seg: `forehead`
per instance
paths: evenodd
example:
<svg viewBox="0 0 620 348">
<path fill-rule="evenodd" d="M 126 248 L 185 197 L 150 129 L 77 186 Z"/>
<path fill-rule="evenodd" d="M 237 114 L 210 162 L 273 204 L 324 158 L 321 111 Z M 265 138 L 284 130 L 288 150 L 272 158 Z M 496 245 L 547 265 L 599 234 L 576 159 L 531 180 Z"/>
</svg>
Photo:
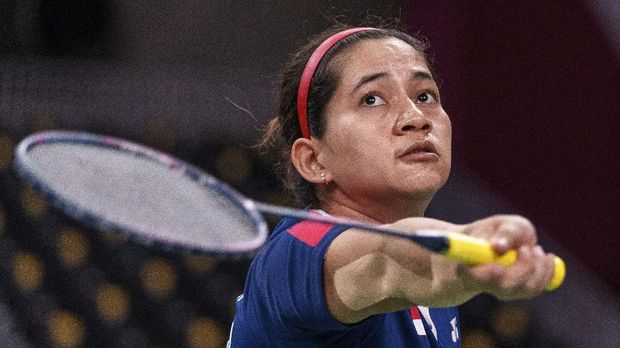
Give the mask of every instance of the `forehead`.
<svg viewBox="0 0 620 348">
<path fill-rule="evenodd" d="M 403 69 L 422 70 L 430 73 L 429 69 L 425 60 L 420 52 L 404 41 L 397 38 L 389 37 L 391 38 L 372 39 L 368 39 L 355 43 L 338 57 L 336 59 L 336 63 L 340 71 L 341 81 L 349 79 L 357 75 L 362 75 L 380 70 Z"/>
</svg>

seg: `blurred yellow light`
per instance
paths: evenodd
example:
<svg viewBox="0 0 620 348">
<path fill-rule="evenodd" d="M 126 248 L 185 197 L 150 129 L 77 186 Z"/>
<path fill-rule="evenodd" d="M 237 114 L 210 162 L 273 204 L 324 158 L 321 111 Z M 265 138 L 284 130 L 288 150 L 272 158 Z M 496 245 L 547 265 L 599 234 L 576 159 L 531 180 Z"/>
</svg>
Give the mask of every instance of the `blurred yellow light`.
<svg viewBox="0 0 620 348">
<path fill-rule="evenodd" d="M 464 331 L 463 334 L 462 344 L 462 348 L 495 348 L 496 345 L 493 339 L 487 332 L 480 330 L 472 330 L 468 331 Z"/>
<path fill-rule="evenodd" d="M 508 340 L 518 340 L 526 336 L 529 326 L 529 314 L 523 307 L 510 303 L 504 303 L 499 307 L 498 307 L 492 315 L 490 324 L 495 332 L 501 337 Z"/>
<path fill-rule="evenodd" d="M 22 194 L 22 206 L 27 215 L 37 218 L 42 216 L 47 211 L 48 205 L 46 201 L 36 192 L 32 188 L 24 186 L 21 192 Z"/>
<path fill-rule="evenodd" d="M 29 252 L 21 252 L 14 255 L 12 261 L 12 273 L 14 281 L 21 290 L 26 291 L 30 291 L 38 289 L 42 284 L 44 276 L 44 266 L 37 256 Z"/>
<path fill-rule="evenodd" d="M 251 158 L 246 149 L 237 146 L 233 146 L 225 149 L 217 156 L 216 165 L 218 173 L 224 181 L 234 184 L 238 184 L 244 181 L 251 174 L 252 168 L 252 163 Z"/>
<path fill-rule="evenodd" d="M 6 171 L 10 169 L 12 162 L 12 158 L 13 150 L 15 145 L 12 139 L 8 136 L 4 134 L 0 134 L 0 171 Z"/>
<path fill-rule="evenodd" d="M 61 348 L 72 348 L 82 346 L 85 339 L 86 333 L 85 327 L 81 320 L 75 315 L 71 313 L 63 311 L 54 311 L 48 320 L 48 333 L 53 346 Z"/>
<path fill-rule="evenodd" d="M 215 258 L 210 256 L 206 255 L 186 254 L 184 258 L 184 262 L 186 267 L 188 271 L 196 273 L 205 273 L 212 270 L 213 268 L 217 266 L 217 262 Z"/>
<path fill-rule="evenodd" d="M 188 347 L 195 348 L 207 348 L 224 347 L 226 337 L 224 333 L 217 323 L 208 318 L 202 317 L 198 317 L 189 322 L 186 334 L 187 342 Z"/>
<path fill-rule="evenodd" d="M 103 284 L 96 290 L 95 299 L 97 309 L 102 319 L 107 322 L 115 323 L 125 321 L 128 315 L 130 308 L 130 298 L 127 292 L 120 286 L 113 284 Z"/>
<path fill-rule="evenodd" d="M 141 270 L 141 279 L 143 287 L 150 295 L 156 298 L 163 298 L 172 294 L 176 289 L 176 275 L 173 268 L 168 261 L 161 258 L 152 258 L 144 264 Z"/>
<path fill-rule="evenodd" d="M 65 267 L 74 268 L 83 265 L 86 261 L 90 252 L 90 246 L 89 241 L 81 230 L 73 227 L 67 227 L 59 233 L 57 241 L 57 248 L 60 260 Z"/>
</svg>

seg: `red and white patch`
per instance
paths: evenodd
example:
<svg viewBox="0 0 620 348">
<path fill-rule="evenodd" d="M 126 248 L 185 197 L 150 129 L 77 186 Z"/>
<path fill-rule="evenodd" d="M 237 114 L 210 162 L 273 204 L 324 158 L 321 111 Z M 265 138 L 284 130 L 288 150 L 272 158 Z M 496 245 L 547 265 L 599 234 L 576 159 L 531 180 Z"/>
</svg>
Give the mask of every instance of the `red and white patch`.
<svg viewBox="0 0 620 348">
<path fill-rule="evenodd" d="M 417 307 L 414 306 L 410 308 L 410 311 L 413 322 L 413 324 L 417 334 L 420 335 L 426 336 L 426 334 L 422 320 L 420 313 Z"/>
</svg>

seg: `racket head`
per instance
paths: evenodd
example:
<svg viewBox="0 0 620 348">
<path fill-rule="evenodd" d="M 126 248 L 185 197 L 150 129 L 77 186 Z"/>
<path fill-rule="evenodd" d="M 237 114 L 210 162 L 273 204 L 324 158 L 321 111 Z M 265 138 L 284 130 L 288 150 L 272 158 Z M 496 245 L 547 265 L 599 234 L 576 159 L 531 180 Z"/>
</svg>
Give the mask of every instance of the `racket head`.
<svg viewBox="0 0 620 348">
<path fill-rule="evenodd" d="M 235 190 L 202 170 L 170 155 L 135 143 L 114 137 L 74 131 L 47 131 L 30 135 L 22 140 L 15 149 L 15 169 L 19 176 L 30 186 L 37 191 L 55 207 L 79 222 L 100 231 L 116 231 L 143 245 L 168 252 L 207 254 L 227 258 L 243 258 L 253 256 L 264 243 L 268 235 L 268 227 L 252 200 L 247 199 Z"/>
</svg>

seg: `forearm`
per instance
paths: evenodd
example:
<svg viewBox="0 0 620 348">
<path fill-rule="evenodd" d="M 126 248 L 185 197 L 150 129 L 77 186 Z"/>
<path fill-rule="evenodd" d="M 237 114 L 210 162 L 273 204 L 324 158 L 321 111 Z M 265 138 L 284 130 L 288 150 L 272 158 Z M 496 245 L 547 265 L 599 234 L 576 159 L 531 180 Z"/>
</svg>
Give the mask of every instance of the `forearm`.
<svg viewBox="0 0 620 348">
<path fill-rule="evenodd" d="M 391 286 L 390 297 L 405 299 L 409 305 L 421 305 L 431 307 L 447 307 L 460 305 L 483 291 L 468 283 L 459 270 L 459 265 L 454 262 L 447 260 L 443 256 L 432 255 L 429 260 L 431 271 L 427 274 L 418 274 L 395 261 L 390 270 L 393 274 L 389 287 Z"/>
<path fill-rule="evenodd" d="M 390 297 L 406 299 L 411 304 L 439 307 L 457 306 L 465 302 L 483 291 L 469 281 L 470 279 L 461 272 L 461 265 L 442 256 L 431 252 L 413 243 L 395 239 L 388 239 L 381 250 L 390 266 L 386 268 L 386 273 L 389 280 L 386 285 L 390 290 Z M 443 221 L 421 218 L 423 219 L 408 219 L 404 223 L 408 226 L 410 231 L 418 229 L 436 229 L 460 233 L 465 229 L 460 225 L 451 224 Z M 404 230 L 401 222 L 389 227 Z"/>
<path fill-rule="evenodd" d="M 403 239 L 374 234 L 362 231 L 351 230 L 338 237 L 328 251 L 325 276 L 328 305 L 337 318 L 346 322 L 355 322 L 373 314 L 403 309 L 412 305 L 445 306 L 457 305 L 474 296 L 477 292 L 469 290 L 461 278 L 456 264 L 430 252 L 414 243 Z M 440 229 L 448 231 L 459 231 L 459 226 L 436 220 L 423 218 L 407 219 L 387 227 L 394 228 L 403 231 L 412 231 L 418 229 Z"/>
</svg>

